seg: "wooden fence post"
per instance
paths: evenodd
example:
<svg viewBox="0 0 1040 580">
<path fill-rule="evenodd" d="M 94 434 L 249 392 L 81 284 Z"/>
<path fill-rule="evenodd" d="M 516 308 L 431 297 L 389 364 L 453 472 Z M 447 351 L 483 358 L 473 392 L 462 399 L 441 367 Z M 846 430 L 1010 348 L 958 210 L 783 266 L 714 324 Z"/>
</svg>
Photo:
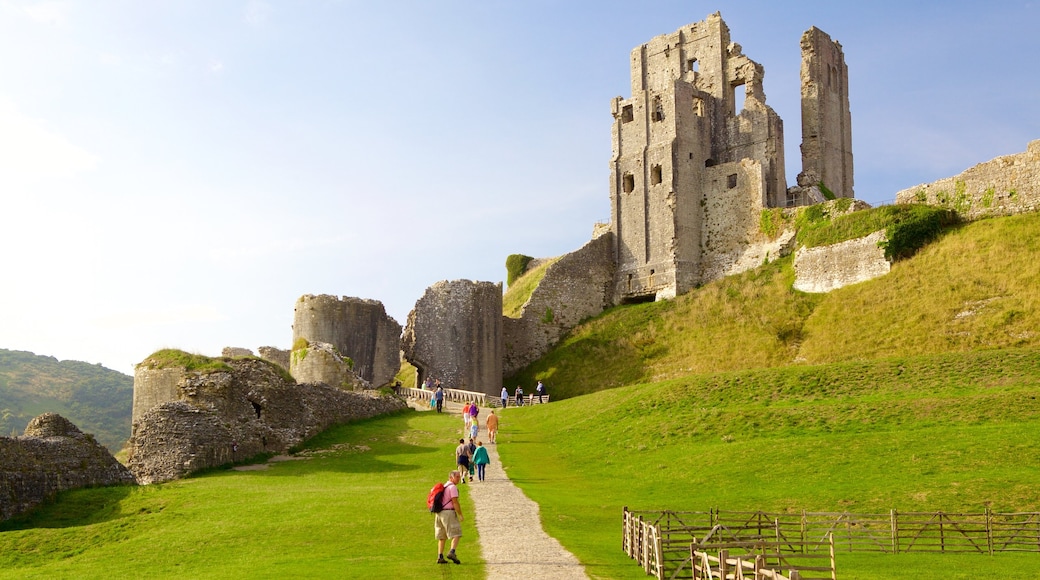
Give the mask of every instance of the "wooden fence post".
<svg viewBox="0 0 1040 580">
<path fill-rule="evenodd" d="M 985 512 L 985 519 L 988 553 L 992 556 L 994 552 L 994 547 L 992 523 L 992 513 L 990 508 L 986 507 Z"/>
<path fill-rule="evenodd" d="M 899 541 L 898 528 L 897 511 L 893 509 L 890 511 L 891 533 L 893 554 L 899 554 Z"/>
<path fill-rule="evenodd" d="M 836 564 L 834 544 L 833 534 L 829 532 L 828 536 L 829 550 L 831 573 L 831 580 L 837 580 L 836 573 Z"/>
<path fill-rule="evenodd" d="M 720 578 L 727 578 L 728 572 L 728 550 L 723 549 L 719 551 L 719 564 Z"/>
</svg>

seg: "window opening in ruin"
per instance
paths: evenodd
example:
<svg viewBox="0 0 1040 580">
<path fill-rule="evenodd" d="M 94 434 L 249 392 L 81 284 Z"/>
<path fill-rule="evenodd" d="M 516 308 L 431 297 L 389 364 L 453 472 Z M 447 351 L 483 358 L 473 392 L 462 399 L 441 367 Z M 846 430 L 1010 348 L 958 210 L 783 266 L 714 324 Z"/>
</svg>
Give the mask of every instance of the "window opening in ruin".
<svg viewBox="0 0 1040 580">
<path fill-rule="evenodd" d="M 257 417 L 259 419 L 261 418 L 262 408 L 259 404 L 253 401 L 249 401 L 252 406 Z"/>
<path fill-rule="evenodd" d="M 662 180 L 662 166 L 658 164 L 651 167 L 651 184 L 653 185 L 660 184 Z"/>
<path fill-rule="evenodd" d="M 717 163 L 714 159 L 710 158 L 709 158 L 705 160 L 705 164 L 704 164 L 706 168 L 712 167 L 717 165 Z"/>
<path fill-rule="evenodd" d="M 653 98 L 652 111 L 651 116 L 652 120 L 656 122 L 664 120 L 664 113 L 662 104 L 661 99 L 658 95 Z"/>
<path fill-rule="evenodd" d="M 632 296 L 627 296 L 622 298 L 621 303 L 626 305 L 635 304 L 647 303 L 656 301 L 656 293 L 650 292 L 652 293 L 647 294 Z"/>
<path fill-rule="evenodd" d="M 634 179 L 634 175 L 630 173 L 625 173 L 623 176 L 623 189 L 624 193 L 630 193 L 635 190 Z"/>
<path fill-rule="evenodd" d="M 735 188 L 737 185 L 737 174 L 730 174 L 728 177 L 728 188 L 731 189 Z"/>
<path fill-rule="evenodd" d="M 654 286 L 654 280 L 655 270 L 651 268 L 648 278 L 648 287 L 651 288 Z"/>
<path fill-rule="evenodd" d="M 733 106 L 734 108 L 732 112 L 734 116 L 739 115 L 744 109 L 746 97 L 745 86 L 744 82 L 733 86 Z"/>
<path fill-rule="evenodd" d="M 687 61 L 687 71 L 694 72 L 699 72 L 699 61 L 695 58 L 689 58 Z"/>
<path fill-rule="evenodd" d="M 627 123 L 633 121 L 634 118 L 633 107 L 632 105 L 625 105 L 622 109 L 621 119 L 623 123 Z"/>
<path fill-rule="evenodd" d="M 698 97 L 693 97 L 693 109 L 694 113 L 699 117 L 704 117 L 704 103 L 702 98 Z"/>
<path fill-rule="evenodd" d="M 633 274 L 629 273 L 631 274 L 628 274 L 627 283 L 627 289 L 630 293 L 632 290 Z"/>
</svg>

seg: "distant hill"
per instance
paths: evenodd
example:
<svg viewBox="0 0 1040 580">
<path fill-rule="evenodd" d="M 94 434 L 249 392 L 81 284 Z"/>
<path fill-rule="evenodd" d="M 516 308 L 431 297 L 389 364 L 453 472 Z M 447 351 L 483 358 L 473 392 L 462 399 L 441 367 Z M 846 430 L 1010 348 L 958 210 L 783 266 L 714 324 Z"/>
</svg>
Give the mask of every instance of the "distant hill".
<svg viewBox="0 0 1040 580">
<path fill-rule="evenodd" d="M 574 328 L 554 349 L 505 382 L 510 389 L 519 383 L 526 388 L 543 379 L 553 396 L 570 397 L 614 387 L 705 374 L 749 369 L 876 360 L 885 358 L 1013 348 L 1040 349 L 1040 213 L 982 220 L 949 228 L 913 256 L 894 262 L 890 274 L 823 294 L 807 294 L 792 289 L 794 275 L 791 256 L 774 261 L 749 272 L 715 281 L 669 301 L 616 307 Z"/>
<path fill-rule="evenodd" d="M 84 432 L 92 434 L 112 452 L 118 451 L 129 437 L 133 392 L 133 377 L 98 365 L 75 361 L 59 361 L 53 357 L 36 355 L 30 352 L 0 349 L 0 436 L 20 436 L 31 418 L 46 412 L 56 412 L 68 419 Z"/>
</svg>

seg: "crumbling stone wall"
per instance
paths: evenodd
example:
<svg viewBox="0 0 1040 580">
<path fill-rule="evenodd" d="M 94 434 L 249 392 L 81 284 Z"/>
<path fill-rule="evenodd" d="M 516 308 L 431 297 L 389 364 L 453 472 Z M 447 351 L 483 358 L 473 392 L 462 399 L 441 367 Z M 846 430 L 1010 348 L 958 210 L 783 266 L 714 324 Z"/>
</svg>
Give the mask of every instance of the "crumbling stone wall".
<svg viewBox="0 0 1040 580">
<path fill-rule="evenodd" d="M 349 359 L 345 359 L 334 346 L 328 343 L 315 342 L 291 352 L 290 374 L 299 382 L 308 383 L 323 383 L 336 387 L 349 390 L 354 389 L 371 388 L 370 384 L 353 372 L 353 362 Z"/>
<path fill-rule="evenodd" d="M 0 437 L 0 521 L 28 511 L 50 499 L 62 491 L 85 487 L 134 484 L 134 476 L 90 435 L 83 433 L 68 420 L 55 413 L 46 413 L 31 420 L 20 438 Z"/>
<path fill-rule="evenodd" d="M 909 188 L 897 193 L 896 203 L 925 203 L 955 210 L 962 219 L 971 220 L 991 216 L 1009 215 L 1040 210 L 1040 139 L 1029 143 L 1025 152 L 996 158 L 968 169 L 956 176 Z"/>
<path fill-rule="evenodd" d="M 801 37 L 802 63 L 801 69 L 802 157 L 802 170 L 797 179 L 798 186 L 809 188 L 817 187 L 821 183 L 837 197 L 853 198 L 853 167 L 851 125 L 848 84 L 848 71 L 841 44 L 816 27 L 812 27 Z"/>
<path fill-rule="evenodd" d="M 228 346 L 223 348 L 222 351 L 221 356 L 226 358 L 239 357 L 244 357 L 255 356 L 252 350 L 245 348 Z"/>
<path fill-rule="evenodd" d="M 498 395 L 502 386 L 503 346 L 502 285 L 498 283 L 456 280 L 439 282 L 428 288 L 409 315 L 402 343 L 405 358 L 418 369 L 420 383 L 429 377 L 440 380 L 447 387 Z"/>
<path fill-rule="evenodd" d="M 354 362 L 353 372 L 376 387 L 391 383 L 399 368 L 401 325 L 386 314 L 383 304 L 379 301 L 348 297 L 339 298 L 328 295 L 304 295 L 298 299 L 294 309 L 293 340 L 294 348 L 300 338 L 310 342 L 322 342 L 332 344 L 344 356 L 350 357 Z"/>
<path fill-rule="evenodd" d="M 180 396 L 179 383 L 183 376 L 183 369 L 177 368 L 152 368 L 147 365 L 142 364 L 135 366 L 134 385 L 131 423 L 136 422 L 145 412 L 162 403 L 178 400 Z"/>
<path fill-rule="evenodd" d="M 597 315 L 611 304 L 614 274 L 613 238 L 610 233 L 590 241 L 580 249 L 564 256 L 548 267 L 542 280 L 523 307 L 519 318 L 503 317 L 503 372 L 508 376 L 545 354 L 565 333 L 586 318 Z"/>
<path fill-rule="evenodd" d="M 290 351 L 285 349 L 281 349 L 271 346 L 260 346 L 257 352 L 262 359 L 275 363 L 287 370 L 290 368 Z"/>
<path fill-rule="evenodd" d="M 805 292 L 822 293 L 884 275 L 890 271 L 891 264 L 885 257 L 884 249 L 878 245 L 887 240 L 884 230 L 863 237 L 827 246 L 808 248 L 799 248 L 796 253 L 794 266 L 796 277 L 793 288 Z"/>
<path fill-rule="evenodd" d="M 284 378 L 272 364 L 258 359 L 230 359 L 225 361 L 231 369 L 208 372 L 188 371 L 182 369 L 163 369 L 176 375 L 176 398 L 159 404 L 145 411 L 133 421 L 128 466 L 141 484 L 173 480 L 202 469 L 218 466 L 264 453 L 282 453 L 333 425 L 401 410 L 408 406 L 401 399 L 369 391 L 351 392 L 323 384 L 295 384 Z M 141 363 L 135 376 L 135 394 L 138 389 L 138 378 L 146 364 Z"/>
<path fill-rule="evenodd" d="M 615 98 L 612 104 L 611 221 L 617 264 L 613 302 L 620 303 L 673 297 L 711 280 L 744 267 L 750 256 L 789 249 L 787 243 L 766 249 L 753 239 L 760 209 L 823 202 L 819 182 L 834 181 L 836 196 L 852 197 L 851 118 L 848 105 L 847 72 L 841 46 L 815 27 L 803 34 L 803 108 L 808 116 L 803 125 L 803 177 L 813 183 L 809 187 L 788 189 L 785 180 L 782 119 L 765 103 L 763 66 L 744 55 L 718 12 L 672 33 L 656 37 L 631 52 L 631 99 Z M 742 109 L 737 93 L 743 92 Z"/>
</svg>

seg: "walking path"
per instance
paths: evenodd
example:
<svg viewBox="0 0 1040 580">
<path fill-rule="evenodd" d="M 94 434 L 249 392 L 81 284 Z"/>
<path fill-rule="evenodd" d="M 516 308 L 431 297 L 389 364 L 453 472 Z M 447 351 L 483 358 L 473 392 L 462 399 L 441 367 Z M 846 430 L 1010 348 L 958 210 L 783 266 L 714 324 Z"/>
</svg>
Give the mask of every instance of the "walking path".
<svg viewBox="0 0 1040 580">
<path fill-rule="evenodd" d="M 486 444 L 491 463 L 487 466 L 485 481 L 468 482 L 462 487 L 472 499 L 475 506 L 475 522 L 480 537 L 481 553 L 487 565 L 487 579 L 492 580 L 530 580 L 549 577 L 555 580 L 588 579 L 581 563 L 555 539 L 544 533 L 539 518 L 539 506 L 514 485 L 502 468 L 495 444 Z"/>
</svg>

